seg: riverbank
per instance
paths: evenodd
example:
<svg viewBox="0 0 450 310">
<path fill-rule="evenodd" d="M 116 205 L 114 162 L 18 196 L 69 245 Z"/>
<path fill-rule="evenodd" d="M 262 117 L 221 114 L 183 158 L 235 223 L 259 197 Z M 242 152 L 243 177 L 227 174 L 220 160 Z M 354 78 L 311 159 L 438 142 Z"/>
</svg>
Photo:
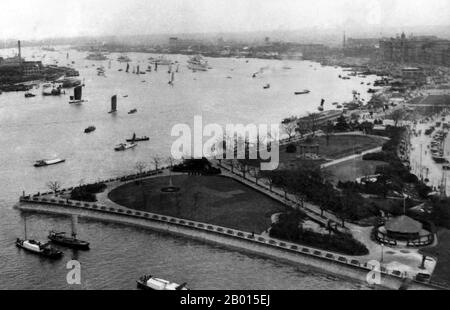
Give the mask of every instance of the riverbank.
<svg viewBox="0 0 450 310">
<path fill-rule="evenodd" d="M 84 203 L 56 197 L 48 193 L 42 195 L 21 197 L 21 203 L 16 207 L 20 210 L 65 215 L 69 215 L 75 213 L 87 218 L 133 225 L 158 230 L 190 237 L 204 241 L 217 243 L 223 245 L 295 263 L 304 264 L 339 276 L 348 277 L 358 281 L 366 281 L 367 274 L 375 267 L 369 262 L 361 262 L 357 258 L 333 253 L 278 240 L 261 235 L 257 235 L 225 227 L 141 211 L 132 210 L 112 203 L 107 204 L 97 203 Z M 382 288 L 398 289 L 405 281 L 402 272 L 381 267 Z M 125 178 L 112 179 L 107 181 L 115 186 L 121 180 L 127 182 L 134 182 L 143 176 L 136 175 Z M 427 289 L 437 287 L 427 284 L 413 281 L 410 288 Z"/>
</svg>

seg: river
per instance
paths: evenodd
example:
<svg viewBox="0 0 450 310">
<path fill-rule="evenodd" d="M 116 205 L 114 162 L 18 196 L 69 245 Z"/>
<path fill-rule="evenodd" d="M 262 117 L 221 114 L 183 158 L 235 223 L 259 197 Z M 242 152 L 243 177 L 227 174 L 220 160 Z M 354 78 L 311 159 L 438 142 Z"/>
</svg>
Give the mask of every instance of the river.
<svg viewBox="0 0 450 310">
<path fill-rule="evenodd" d="M 47 191 L 46 182 L 59 181 L 65 187 L 135 172 L 134 166 L 139 160 L 151 167 L 151 156 L 168 156 L 174 138 L 170 136 L 173 125 L 180 123 L 192 124 L 195 115 L 202 115 L 204 123 L 222 124 L 278 123 L 285 117 L 315 112 L 322 98 L 326 100 L 325 109 L 333 109 L 332 103 L 350 101 L 354 89 L 368 101 L 367 83 L 375 81 L 375 77 L 339 79 L 337 75 L 345 75 L 342 69 L 322 66 L 313 62 L 219 58 L 207 59 L 212 69 L 207 72 L 190 72 L 186 66 L 187 56 L 170 55 L 170 59 L 180 61 L 180 72 L 175 75 L 174 87 L 168 85 L 169 77 L 166 66 L 145 75 L 127 74 L 118 70 L 127 66 L 116 61 L 119 54 L 109 54 L 113 66 L 108 69 L 108 61 L 85 61 L 86 54 L 61 47 L 55 52 L 46 52 L 33 48 L 23 48 L 23 56 L 29 60 L 39 60 L 46 53 L 43 63 L 64 65 L 74 63 L 86 85 L 83 95 L 88 102 L 78 106 L 68 104 L 70 89 L 62 97 L 41 97 L 41 90 L 34 90 L 39 96 L 26 99 L 23 93 L 3 93 L 0 97 L 0 143 L 3 147 L 0 164 L 0 289 L 135 289 L 135 279 L 146 272 L 178 282 L 188 282 L 192 289 L 358 289 L 366 287 L 348 280 L 331 277 L 304 266 L 296 266 L 178 237 L 117 225 L 80 220 L 79 234 L 92 243 L 92 250 L 88 252 L 66 252 L 64 259 L 58 262 L 51 262 L 18 250 L 14 244 L 15 238 L 23 235 L 23 218 L 13 207 L 22 191 L 30 192 Z M 49 229 L 69 230 L 69 222 L 67 218 L 32 214 L 27 216 L 29 237 L 44 240 Z M 82 267 L 82 286 L 69 286 L 66 282 L 66 262 L 73 258 L 79 260 Z M 113 146 L 132 136 L 133 132 L 150 137 L 150 142 L 140 144 L 136 149 L 125 152 L 113 152 Z M 68 159 L 64 164 L 38 169 L 33 167 L 34 160 L 56 156 Z M 149 54 L 128 53 L 132 60 L 131 67 L 139 65 L 142 72 L 147 68 Z M 108 114 L 111 96 L 118 94 L 118 114 Z M 98 76 L 96 70 L 102 64 L 106 69 L 106 77 Z M 84 128 L 95 125 L 98 130 L 88 135 L 84 134 Z M 308 88 L 312 93 L 294 97 L 294 92 Z M 0 50 L 0 56 L 11 56 L 12 50 Z M 135 108 L 139 111 L 129 116 L 128 111 Z M 251 78 L 254 72 L 260 72 L 256 78 Z M 269 83 L 271 88 L 264 90 L 263 86 Z"/>
</svg>

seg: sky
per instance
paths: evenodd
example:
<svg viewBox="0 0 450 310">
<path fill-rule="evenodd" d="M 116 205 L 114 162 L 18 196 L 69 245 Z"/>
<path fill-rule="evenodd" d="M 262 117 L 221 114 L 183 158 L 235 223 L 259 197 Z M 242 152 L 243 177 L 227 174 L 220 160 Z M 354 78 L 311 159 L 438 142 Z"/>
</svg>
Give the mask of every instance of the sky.
<svg viewBox="0 0 450 310">
<path fill-rule="evenodd" d="M 129 35 L 195 33 L 220 33 L 283 30 L 298 30 L 311 27 L 328 28 L 341 28 L 378 27 L 445 26 L 450 24 L 450 1 L 446 0 L 0 0 L 0 39 L 38 39 L 54 37 L 66 37 L 108 35 Z"/>
</svg>

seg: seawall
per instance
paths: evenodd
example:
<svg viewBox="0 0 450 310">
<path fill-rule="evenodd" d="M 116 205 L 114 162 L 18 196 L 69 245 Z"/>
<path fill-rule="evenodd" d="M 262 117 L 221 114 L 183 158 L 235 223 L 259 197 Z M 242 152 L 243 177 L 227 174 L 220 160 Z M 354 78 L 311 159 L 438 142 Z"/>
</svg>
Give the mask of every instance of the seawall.
<svg viewBox="0 0 450 310">
<path fill-rule="evenodd" d="M 179 235 L 255 253 L 264 256 L 309 266 L 322 271 L 366 283 L 367 274 L 372 271 L 372 267 L 366 264 L 362 264 L 356 259 L 350 260 L 346 257 L 325 251 L 248 233 L 224 227 L 166 216 L 123 208 L 109 208 L 93 203 L 86 203 L 64 200 L 35 197 L 21 197 L 21 203 L 15 207 L 23 211 L 41 212 L 50 214 L 67 215 L 77 214 L 82 217 L 96 220 L 136 226 Z M 398 271 L 382 269 L 379 273 L 381 280 L 380 287 L 398 290 L 405 280 Z M 409 284 L 408 289 L 440 289 L 429 284 L 413 281 Z"/>
</svg>

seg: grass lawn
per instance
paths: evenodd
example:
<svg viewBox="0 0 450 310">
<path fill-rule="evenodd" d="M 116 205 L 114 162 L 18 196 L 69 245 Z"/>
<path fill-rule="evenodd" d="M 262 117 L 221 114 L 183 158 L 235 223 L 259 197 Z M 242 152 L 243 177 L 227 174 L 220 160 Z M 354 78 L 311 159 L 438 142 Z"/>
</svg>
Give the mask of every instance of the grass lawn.
<svg viewBox="0 0 450 310">
<path fill-rule="evenodd" d="M 281 204 L 252 189 L 233 180 L 218 176 L 193 176 L 181 175 L 173 177 L 173 185 L 181 188 L 179 193 L 174 194 L 162 193 L 161 188 L 169 185 L 169 177 L 147 179 L 140 185 L 133 183 L 126 184 L 112 191 L 108 196 L 112 201 L 129 208 L 208 223 L 251 232 L 260 233 L 268 229 L 271 224 L 271 216 L 275 213 L 285 211 L 285 207 Z"/>
<path fill-rule="evenodd" d="M 312 144 L 319 144 L 319 155 L 329 160 L 334 160 L 375 148 L 383 145 L 387 141 L 379 137 L 368 136 L 360 135 L 338 135 L 330 137 L 328 143 L 325 136 L 315 137 L 313 140 Z M 280 147 L 280 165 L 287 168 L 303 164 L 305 161 L 297 157 L 300 155 L 298 147 L 297 149 L 297 153 L 286 153 L 286 146 Z M 321 164 L 325 162 L 325 160 L 315 161 L 316 164 Z M 301 143 L 296 143 L 297 146 Z"/>
<path fill-rule="evenodd" d="M 366 161 L 361 159 L 357 159 L 340 163 L 336 165 L 331 166 L 324 169 L 326 175 L 328 175 L 328 178 L 331 182 L 336 183 L 339 181 L 345 182 L 349 181 L 353 181 L 357 178 L 375 174 L 376 168 L 382 165 L 386 165 L 387 163 L 380 161 Z"/>
<path fill-rule="evenodd" d="M 450 230 L 445 229 L 441 229 L 438 233 L 438 245 L 434 247 L 423 249 L 420 252 L 426 255 L 430 255 L 435 257 L 438 259 L 436 267 L 432 276 L 432 280 L 443 284 L 450 285 Z"/>
</svg>

